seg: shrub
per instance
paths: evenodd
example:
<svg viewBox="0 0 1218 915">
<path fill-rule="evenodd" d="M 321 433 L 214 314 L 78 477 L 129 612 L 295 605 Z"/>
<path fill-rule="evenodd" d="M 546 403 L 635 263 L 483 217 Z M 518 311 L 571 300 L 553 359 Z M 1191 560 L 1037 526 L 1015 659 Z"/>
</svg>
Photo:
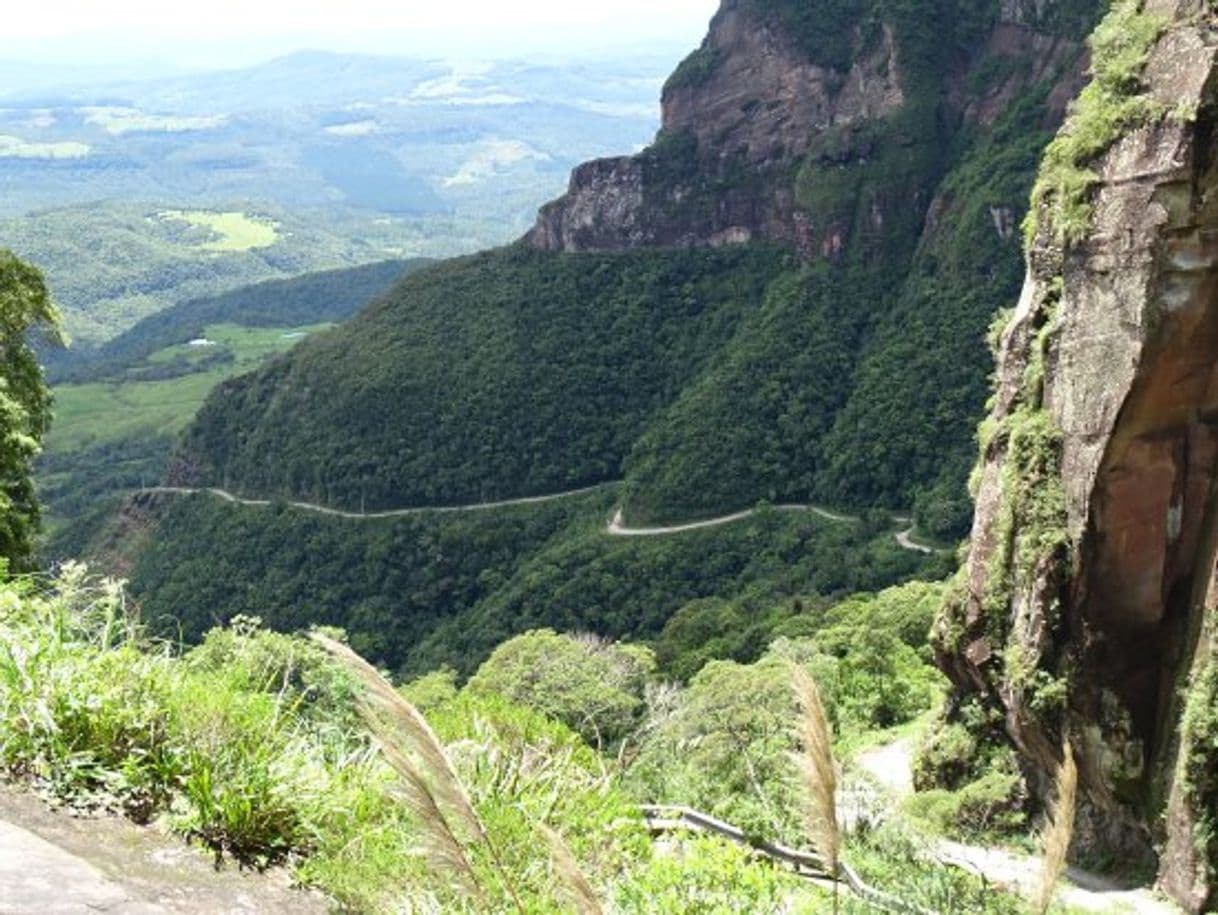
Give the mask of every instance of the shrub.
<svg viewBox="0 0 1218 915">
<path fill-rule="evenodd" d="M 473 693 L 496 693 L 538 711 L 569 726 L 594 745 L 605 746 L 621 740 L 634 728 L 642 711 L 644 687 L 655 666 L 654 658 L 647 649 L 602 641 L 593 637 L 571 637 L 543 628 L 516 637 L 499 646 L 468 683 Z"/>
</svg>

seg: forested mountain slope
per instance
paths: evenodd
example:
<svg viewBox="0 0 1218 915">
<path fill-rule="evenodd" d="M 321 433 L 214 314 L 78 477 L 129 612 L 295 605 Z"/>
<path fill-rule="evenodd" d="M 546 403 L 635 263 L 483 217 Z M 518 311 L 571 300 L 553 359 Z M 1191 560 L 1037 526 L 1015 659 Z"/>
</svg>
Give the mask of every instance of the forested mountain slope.
<svg viewBox="0 0 1218 915">
<path fill-rule="evenodd" d="M 625 454 L 656 413 L 727 347 L 744 316 L 758 309 L 767 284 L 785 260 L 780 251 L 753 247 L 720 251 L 638 252 L 627 255 L 552 255 L 515 247 L 448 262 L 409 278 L 343 328 L 308 342 L 261 373 L 235 380 L 216 390 L 185 438 L 177 482 L 216 482 L 246 493 L 307 497 L 325 504 L 371 509 L 463 503 L 550 492 L 617 478 Z"/>
<path fill-rule="evenodd" d="M 577 169 L 569 196 L 547 207 L 525 245 L 450 264 L 412 280 L 344 330 L 216 393 L 185 440 L 180 478 L 254 493 L 315 497 L 348 507 L 450 502 L 525 494 L 627 476 L 630 518 L 675 519 L 745 506 L 762 497 L 905 506 L 917 498 L 926 521 L 947 530 L 967 513 L 963 479 L 987 367 L 983 336 L 993 311 L 1016 296 L 1020 274 L 1016 233 L 1039 147 L 1057 122 L 1080 67 L 1079 39 L 1092 11 L 1054 8 L 1039 21 L 974 2 L 847 4 L 812 23 L 801 17 L 802 3 L 725 2 L 704 47 L 679 68 L 665 89 L 665 127 L 652 148 L 632 159 L 601 161 Z"/>
<path fill-rule="evenodd" d="M 475 548 L 447 522 L 443 546 L 401 551 L 370 524 L 344 527 L 345 559 L 326 559 L 326 521 L 298 522 L 206 498 L 132 509 L 125 524 L 140 535 L 119 551 L 145 603 L 172 612 L 161 594 L 196 595 L 210 578 L 208 607 L 190 600 L 192 622 L 255 610 L 272 554 L 286 594 L 308 577 L 320 604 L 306 613 L 346 626 L 378 659 L 397 665 L 453 657 L 463 664 L 523 625 L 556 625 L 649 637 L 690 600 L 757 593 L 766 602 L 882 585 L 931 569 L 892 545 L 892 519 L 878 512 L 867 529 L 835 536 L 790 525 L 712 532 L 679 563 L 665 565 L 658 546 L 620 545 L 604 567 L 603 524 L 619 504 L 628 523 L 689 520 L 772 501 L 915 510 L 922 530 L 954 536 L 968 520 L 967 472 L 990 365 L 984 337 L 994 312 L 1016 300 L 1021 274 L 1018 232 L 1038 158 L 1086 70 L 1082 40 L 1097 15 L 1099 3 L 1061 0 L 1036 6 L 948 0 L 807 4 L 774 0 L 725 0 L 703 47 L 680 66 L 664 90 L 665 125 L 652 146 L 635 157 L 594 162 L 575 170 L 568 195 L 543 209 L 535 230 L 515 245 L 426 269 L 406 279 L 351 322 L 216 390 L 182 440 L 168 480 L 182 486 L 218 486 L 247 497 L 294 499 L 357 511 L 490 501 L 622 480 L 614 501 L 523 536 L 488 528 Z M 496 557 L 495 564 L 440 583 L 444 597 L 421 602 L 412 577 L 457 551 Z M 194 562 L 206 530 L 226 541 L 223 581 Z M 735 578 L 743 557 L 767 550 L 784 557 L 753 577 Z M 268 597 L 277 626 L 303 612 Z M 388 589 L 380 560 L 390 561 L 403 586 Z"/>
</svg>

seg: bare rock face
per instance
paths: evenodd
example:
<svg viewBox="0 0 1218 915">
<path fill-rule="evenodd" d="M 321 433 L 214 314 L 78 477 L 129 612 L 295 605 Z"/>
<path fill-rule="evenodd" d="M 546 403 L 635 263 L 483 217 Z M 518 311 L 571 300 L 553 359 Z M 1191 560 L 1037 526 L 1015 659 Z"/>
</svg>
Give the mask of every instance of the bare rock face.
<svg viewBox="0 0 1218 915">
<path fill-rule="evenodd" d="M 838 258 L 849 239 L 841 208 L 800 198 L 798 174 L 808 159 L 820 170 L 840 169 L 874 158 L 878 148 L 866 130 L 911 107 L 907 54 L 890 25 L 864 19 L 822 24 L 832 32 L 832 45 L 849 51 L 830 61 L 816 61 L 768 4 L 755 0 L 723 0 L 702 47 L 683 63 L 664 88 L 663 127 L 655 145 L 638 156 L 588 162 L 573 171 L 567 195 L 543 207 L 526 242 L 543 250 L 584 251 L 655 247 L 714 246 L 764 240 L 791 246 L 807 257 Z M 1036 21 L 1061 0 L 1017 0 L 995 20 L 991 34 L 969 44 L 969 55 L 945 65 L 920 92 L 935 102 L 921 107 L 919 117 L 951 123 L 970 122 L 988 126 L 1027 87 L 1047 80 L 1057 86 L 1046 109 L 1054 127 L 1078 87 L 1078 42 L 1038 31 Z M 877 221 L 884 218 L 883 206 L 929 212 L 934 188 L 908 187 L 905 197 L 877 203 Z M 980 95 L 970 91 L 983 61 L 1009 74 L 996 90 Z M 912 142 L 899 133 L 882 141 L 890 147 Z"/>
<path fill-rule="evenodd" d="M 1218 714 L 1213 631 L 1218 622 L 1218 99 L 1218 15 L 1205 0 L 1151 0 L 1146 11 L 1171 21 L 1152 49 L 1141 76 L 1152 111 L 1111 146 L 1094 167 L 1099 179 L 1084 240 L 1063 249 L 1044 225 L 1031 250 L 1028 281 L 1013 320 L 1000 337 L 993 413 L 983 428 L 984 449 L 969 556 L 958 593 L 937 626 L 938 656 L 962 695 L 980 693 L 1004 714 L 1006 732 L 1022 755 L 1032 788 L 1046 796 L 1066 738 L 1076 754 L 1084 797 L 1078 841 L 1090 849 L 1159 856 L 1161 886 L 1193 913 L 1218 906 Z"/>
<path fill-rule="evenodd" d="M 885 28 L 876 47 L 854 61 L 845 75 L 812 63 L 780 29 L 743 11 L 737 3 L 726 2 L 717 16 L 701 52 L 720 62 L 706 80 L 690 84 L 670 84 L 662 100 L 664 130 L 693 133 L 699 149 L 710 150 L 721 159 L 738 156 L 755 168 L 806 154 L 814 135 L 833 125 L 847 125 L 884 116 L 900 107 L 904 99 L 897 72 L 895 47 L 891 31 Z"/>
</svg>

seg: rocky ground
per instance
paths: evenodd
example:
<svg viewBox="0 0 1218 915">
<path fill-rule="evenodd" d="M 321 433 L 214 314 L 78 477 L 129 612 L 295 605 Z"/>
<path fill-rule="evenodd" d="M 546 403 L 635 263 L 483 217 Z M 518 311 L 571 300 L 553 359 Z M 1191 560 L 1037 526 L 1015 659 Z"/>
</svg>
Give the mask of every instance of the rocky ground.
<svg viewBox="0 0 1218 915">
<path fill-rule="evenodd" d="M 244 872 L 230 865 L 216 868 L 212 856 L 156 829 L 142 827 L 111 817 L 82 818 L 48 808 L 40 798 L 0 785 L 0 915 L 205 915 L 321 915 L 329 910 L 322 897 L 291 888 L 286 872 Z"/>
</svg>

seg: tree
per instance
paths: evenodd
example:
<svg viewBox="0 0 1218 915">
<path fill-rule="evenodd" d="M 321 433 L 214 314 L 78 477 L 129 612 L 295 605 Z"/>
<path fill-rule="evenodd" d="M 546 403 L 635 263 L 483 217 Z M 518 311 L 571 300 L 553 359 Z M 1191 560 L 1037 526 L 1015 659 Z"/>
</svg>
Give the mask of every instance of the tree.
<svg viewBox="0 0 1218 915">
<path fill-rule="evenodd" d="M 0 557 L 18 569 L 28 565 L 40 514 L 32 479 L 32 462 L 38 453 L 51 420 L 51 396 L 31 342 L 37 334 L 48 343 L 62 344 L 59 318 L 41 273 L 6 250 L 0 250 Z"/>
<path fill-rule="evenodd" d="M 640 646 L 605 642 L 590 636 L 565 636 L 548 629 L 530 631 L 501 644 L 468 683 L 473 693 L 494 693 L 534 709 L 569 726 L 593 745 L 604 747 L 627 737 L 644 709 L 644 689 L 655 665 L 650 651 Z"/>
</svg>

